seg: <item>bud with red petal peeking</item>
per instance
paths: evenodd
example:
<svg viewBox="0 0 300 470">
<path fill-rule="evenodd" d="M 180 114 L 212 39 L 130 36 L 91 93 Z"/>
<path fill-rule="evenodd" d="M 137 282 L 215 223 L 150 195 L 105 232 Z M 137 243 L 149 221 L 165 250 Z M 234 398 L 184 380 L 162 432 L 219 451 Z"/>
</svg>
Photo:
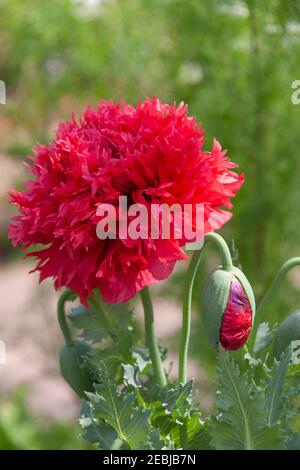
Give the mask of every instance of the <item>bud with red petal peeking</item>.
<svg viewBox="0 0 300 470">
<path fill-rule="evenodd" d="M 201 301 L 201 307 L 202 317 L 209 341 L 214 348 L 218 347 L 219 343 L 227 350 L 236 350 L 242 347 L 246 342 L 251 331 L 255 314 L 255 298 L 250 284 L 242 271 L 232 266 L 225 269 L 219 267 L 211 273 L 204 288 Z"/>
</svg>

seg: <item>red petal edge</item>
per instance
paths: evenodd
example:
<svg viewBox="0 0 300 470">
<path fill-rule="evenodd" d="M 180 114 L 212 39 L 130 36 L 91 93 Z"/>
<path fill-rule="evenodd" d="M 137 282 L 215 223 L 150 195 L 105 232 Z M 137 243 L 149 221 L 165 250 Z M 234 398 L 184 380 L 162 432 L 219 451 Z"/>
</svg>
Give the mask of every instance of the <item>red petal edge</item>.
<svg viewBox="0 0 300 470">
<path fill-rule="evenodd" d="M 252 323 L 252 312 L 249 300 L 245 291 L 238 279 L 234 277 L 232 279 L 229 296 L 225 312 L 223 316 L 220 334 L 220 344 L 227 350 L 236 350 L 242 347 L 246 342 L 251 331 Z"/>
</svg>

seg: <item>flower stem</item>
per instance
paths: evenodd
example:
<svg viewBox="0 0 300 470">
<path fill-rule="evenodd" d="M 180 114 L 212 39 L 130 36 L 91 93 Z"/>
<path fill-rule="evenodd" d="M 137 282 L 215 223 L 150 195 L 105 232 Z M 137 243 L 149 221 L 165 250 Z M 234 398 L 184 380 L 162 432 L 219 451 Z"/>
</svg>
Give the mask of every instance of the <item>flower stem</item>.
<svg viewBox="0 0 300 470">
<path fill-rule="evenodd" d="M 200 250 L 194 252 L 188 271 L 185 283 L 183 298 L 182 324 L 179 354 L 179 383 L 185 384 L 187 380 L 187 362 L 191 323 L 191 313 L 192 295 L 195 278 L 198 267 L 200 263 L 204 247 L 208 241 L 213 241 L 217 246 L 221 255 L 224 269 L 228 269 L 232 267 L 232 260 L 230 251 L 224 239 L 219 234 L 211 232 L 206 235 L 203 248 Z"/>
<path fill-rule="evenodd" d="M 89 384 L 90 380 L 85 370 L 82 365 L 78 351 L 75 346 L 71 334 L 66 318 L 65 309 L 65 303 L 68 301 L 72 301 L 77 298 L 77 294 L 69 289 L 65 289 L 67 290 L 63 291 L 59 298 L 57 308 L 57 315 L 59 324 L 65 340 L 66 345 L 71 348 L 76 359 L 79 368 L 83 377 L 87 384 Z"/>
<path fill-rule="evenodd" d="M 205 236 L 205 242 L 209 241 L 213 241 L 215 243 L 219 250 L 223 263 L 223 269 L 228 269 L 232 268 L 232 258 L 227 244 L 223 238 L 218 234 L 213 232 L 209 233 Z"/>
<path fill-rule="evenodd" d="M 254 346 L 258 327 L 259 325 L 258 320 L 259 318 L 260 323 L 266 315 L 266 311 L 263 311 L 270 302 L 272 298 L 277 292 L 283 280 L 288 272 L 293 268 L 300 265 L 300 257 L 296 257 L 290 259 L 283 264 L 279 270 L 270 287 L 267 291 L 260 303 L 258 307 L 256 312 L 255 321 L 252 332 L 251 337 L 251 341 L 250 343 L 252 348 Z"/>
<path fill-rule="evenodd" d="M 187 380 L 187 363 L 189 340 L 190 336 L 191 322 L 191 312 L 192 294 L 195 277 L 201 258 L 202 254 L 202 250 L 194 252 L 188 271 L 185 283 L 183 298 L 182 324 L 181 333 L 180 345 L 179 352 L 179 383 L 185 384 Z"/>
<path fill-rule="evenodd" d="M 66 320 L 65 311 L 65 303 L 68 301 L 74 300 L 77 296 L 77 294 L 69 290 L 64 290 L 66 291 L 63 291 L 59 298 L 57 308 L 57 318 L 66 343 L 69 346 L 73 345 L 73 342 L 69 327 Z"/>
<path fill-rule="evenodd" d="M 167 382 L 160 355 L 159 349 L 156 340 L 154 330 L 154 319 L 153 308 L 149 288 L 145 287 L 141 292 L 141 297 L 143 305 L 144 311 L 145 329 L 145 333 L 146 345 L 149 350 L 151 359 L 157 382 L 161 387 L 165 387 L 167 384 Z"/>
</svg>

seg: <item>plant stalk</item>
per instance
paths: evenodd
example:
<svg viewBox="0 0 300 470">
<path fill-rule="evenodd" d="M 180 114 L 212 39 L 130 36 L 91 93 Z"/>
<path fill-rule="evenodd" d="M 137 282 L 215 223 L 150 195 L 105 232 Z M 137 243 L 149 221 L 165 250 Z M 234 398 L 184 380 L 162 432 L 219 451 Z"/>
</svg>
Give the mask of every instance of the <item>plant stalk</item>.
<svg viewBox="0 0 300 470">
<path fill-rule="evenodd" d="M 204 245 L 202 249 L 194 252 L 187 274 L 184 290 L 183 297 L 182 325 L 179 355 L 179 383 L 185 384 L 187 380 L 187 367 L 188 349 L 190 336 L 191 322 L 192 295 L 195 278 L 205 245 L 210 241 L 213 241 L 218 248 L 222 259 L 224 269 L 230 269 L 232 266 L 232 260 L 230 251 L 224 239 L 219 234 L 211 232 L 205 236 Z"/>
<path fill-rule="evenodd" d="M 270 302 L 272 298 L 277 292 L 279 288 L 287 273 L 293 268 L 300 265 L 300 257 L 295 257 L 290 259 L 283 264 L 279 270 L 270 287 L 267 291 L 260 303 L 258 307 L 256 312 L 255 321 L 252 332 L 251 336 L 251 340 L 250 345 L 252 349 L 254 345 L 259 324 L 265 318 L 266 314 L 264 310 Z"/>
<path fill-rule="evenodd" d="M 224 270 L 232 268 L 233 265 L 232 260 L 231 254 L 227 244 L 223 238 L 218 234 L 213 232 L 209 232 L 205 237 L 205 244 L 209 241 L 213 241 L 218 248 L 219 251 L 222 258 L 223 266 Z"/>
<path fill-rule="evenodd" d="M 63 291 L 59 298 L 57 306 L 57 316 L 60 327 L 64 337 L 65 341 L 68 346 L 72 346 L 73 342 L 69 327 L 67 323 L 66 317 L 65 314 L 65 303 L 68 301 L 75 300 L 77 296 L 77 294 L 72 291 L 67 289 L 67 290 Z"/>
<path fill-rule="evenodd" d="M 185 384 L 187 380 L 187 364 L 189 341 L 190 337 L 191 323 L 191 313 L 192 295 L 195 277 L 202 255 L 202 250 L 194 252 L 186 277 L 183 298 L 182 323 L 180 344 L 179 353 L 179 368 L 178 375 L 179 383 Z"/>
<path fill-rule="evenodd" d="M 155 336 L 154 329 L 154 319 L 153 308 L 149 288 L 145 287 L 141 292 L 141 297 L 144 310 L 145 333 L 146 345 L 149 350 L 152 363 L 157 383 L 162 387 L 164 387 L 167 385 L 167 381 L 163 367 L 161 359 L 159 350 Z"/>
</svg>

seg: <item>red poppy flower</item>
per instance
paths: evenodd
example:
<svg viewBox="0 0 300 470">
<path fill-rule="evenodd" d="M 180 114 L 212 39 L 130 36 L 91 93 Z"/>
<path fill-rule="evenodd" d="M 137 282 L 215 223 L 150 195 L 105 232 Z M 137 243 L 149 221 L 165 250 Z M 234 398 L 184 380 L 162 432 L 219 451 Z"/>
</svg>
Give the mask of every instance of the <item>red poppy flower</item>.
<svg viewBox="0 0 300 470">
<path fill-rule="evenodd" d="M 122 102 L 116 105 L 112 102 L 101 101 L 97 110 L 87 109 L 79 121 L 73 119 L 59 126 L 54 142 L 47 146 L 41 145 L 35 148 L 28 167 L 34 178 L 27 182 L 24 192 L 10 191 L 11 202 L 18 206 L 20 214 L 15 216 L 8 235 L 15 245 L 22 244 L 24 248 L 36 245 L 45 245 L 27 255 L 37 257 L 39 261 L 35 269 L 40 271 L 40 280 L 50 277 L 54 277 L 56 289 L 64 285 L 79 293 L 84 304 L 94 288 L 99 288 L 105 301 L 113 303 L 128 300 L 145 286 L 168 277 L 172 271 L 176 261 L 188 258 L 182 248 L 186 243 L 186 238 L 177 239 L 172 235 L 167 239 L 130 239 L 99 240 L 96 233 L 97 218 L 96 211 L 100 204 L 107 203 L 118 206 L 119 196 L 126 195 L 131 203 L 141 203 L 149 207 L 153 204 L 204 204 L 204 233 L 218 229 L 231 217 L 231 213 L 221 208 L 231 209 L 231 199 L 243 184 L 243 177 L 231 170 L 237 166 L 226 157 L 219 144 L 216 140 L 211 152 L 202 151 L 204 132 L 192 117 L 188 117 L 187 108 L 184 104 L 170 106 L 153 97 L 135 107 Z M 191 225 L 197 224 L 193 218 Z"/>
</svg>

